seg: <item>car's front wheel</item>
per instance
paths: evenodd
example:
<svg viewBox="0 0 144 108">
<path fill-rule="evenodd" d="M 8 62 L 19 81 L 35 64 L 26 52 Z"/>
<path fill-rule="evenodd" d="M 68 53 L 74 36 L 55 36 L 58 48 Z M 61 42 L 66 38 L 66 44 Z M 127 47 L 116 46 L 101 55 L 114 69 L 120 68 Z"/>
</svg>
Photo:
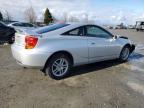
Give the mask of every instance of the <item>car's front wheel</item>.
<svg viewBox="0 0 144 108">
<path fill-rule="evenodd" d="M 126 46 L 122 49 L 119 59 L 121 62 L 124 62 L 128 60 L 130 53 L 130 47 L 128 46 Z"/>
<path fill-rule="evenodd" d="M 52 57 L 46 64 L 45 69 L 46 76 L 47 75 L 49 75 L 51 78 L 59 80 L 60 79 L 62 79 L 66 77 L 69 73 L 69 71 L 71 67 L 71 61 L 68 56 L 67 56 L 63 54 L 57 54 L 53 56 Z"/>
</svg>

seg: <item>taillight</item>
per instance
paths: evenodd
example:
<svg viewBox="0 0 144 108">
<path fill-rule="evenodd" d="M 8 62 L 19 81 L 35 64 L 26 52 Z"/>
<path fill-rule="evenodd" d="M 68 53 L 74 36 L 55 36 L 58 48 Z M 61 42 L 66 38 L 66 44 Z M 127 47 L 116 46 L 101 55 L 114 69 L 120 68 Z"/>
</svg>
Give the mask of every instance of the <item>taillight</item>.
<svg viewBox="0 0 144 108">
<path fill-rule="evenodd" d="M 32 49 L 36 46 L 38 39 L 37 37 L 30 36 L 26 36 L 25 39 L 25 49 Z"/>
</svg>

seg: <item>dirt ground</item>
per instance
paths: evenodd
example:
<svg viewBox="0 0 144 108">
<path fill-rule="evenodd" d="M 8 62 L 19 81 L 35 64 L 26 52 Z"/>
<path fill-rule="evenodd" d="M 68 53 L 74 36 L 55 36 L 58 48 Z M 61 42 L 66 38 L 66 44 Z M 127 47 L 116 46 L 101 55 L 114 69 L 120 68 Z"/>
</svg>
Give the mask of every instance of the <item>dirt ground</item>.
<svg viewBox="0 0 144 108">
<path fill-rule="evenodd" d="M 113 33 L 118 34 L 125 35 L 137 43 L 137 47 L 135 53 L 130 56 L 129 62 L 121 64 L 115 60 L 97 63 L 83 66 L 77 67 L 71 70 L 72 75 L 71 73 L 70 77 L 63 80 L 57 81 L 45 76 L 42 72 L 37 69 L 25 69 L 18 65 L 16 63 L 11 54 L 10 46 L 0 46 L 0 108 L 144 108 L 144 32 L 136 32 L 133 30 L 114 30 Z"/>
</svg>

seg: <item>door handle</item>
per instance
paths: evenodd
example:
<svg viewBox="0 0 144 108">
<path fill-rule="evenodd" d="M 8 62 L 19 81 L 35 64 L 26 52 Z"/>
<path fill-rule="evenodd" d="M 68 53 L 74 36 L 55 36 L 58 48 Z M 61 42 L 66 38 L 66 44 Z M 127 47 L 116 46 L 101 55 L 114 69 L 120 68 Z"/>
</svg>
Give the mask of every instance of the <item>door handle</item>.
<svg viewBox="0 0 144 108">
<path fill-rule="evenodd" d="M 92 42 L 91 44 L 94 45 L 96 43 Z"/>
</svg>

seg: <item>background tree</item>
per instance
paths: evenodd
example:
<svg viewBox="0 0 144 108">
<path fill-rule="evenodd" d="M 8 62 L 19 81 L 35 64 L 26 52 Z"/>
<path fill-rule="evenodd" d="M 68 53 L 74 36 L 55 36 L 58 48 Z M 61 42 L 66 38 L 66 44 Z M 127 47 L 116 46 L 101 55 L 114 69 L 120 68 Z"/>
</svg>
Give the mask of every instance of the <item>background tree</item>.
<svg viewBox="0 0 144 108">
<path fill-rule="evenodd" d="M 79 22 L 79 19 L 77 17 L 73 16 L 69 16 L 69 22 Z"/>
<path fill-rule="evenodd" d="M 4 20 L 7 21 L 12 21 L 12 17 L 7 10 L 5 10 L 4 15 Z"/>
<path fill-rule="evenodd" d="M 44 23 L 48 25 L 49 23 L 53 22 L 53 18 L 48 8 L 45 10 L 44 17 Z"/>
<path fill-rule="evenodd" d="M 28 22 L 33 23 L 35 23 L 37 18 L 36 15 L 35 11 L 34 11 L 33 7 L 31 7 L 25 10 L 25 18 Z"/>
<path fill-rule="evenodd" d="M 67 12 L 64 12 L 63 15 L 63 21 L 66 22 L 67 22 L 68 18 L 68 16 Z"/>
<path fill-rule="evenodd" d="M 0 21 L 4 20 L 3 19 L 3 16 L 1 12 L 0 13 Z"/>
</svg>

